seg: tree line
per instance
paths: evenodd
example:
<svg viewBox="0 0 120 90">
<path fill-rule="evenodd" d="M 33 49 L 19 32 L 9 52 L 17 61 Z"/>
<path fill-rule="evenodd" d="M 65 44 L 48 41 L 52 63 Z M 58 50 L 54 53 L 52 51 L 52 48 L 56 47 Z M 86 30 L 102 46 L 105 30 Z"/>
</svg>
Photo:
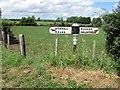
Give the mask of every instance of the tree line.
<svg viewBox="0 0 120 90">
<path fill-rule="evenodd" d="M 38 26 L 37 21 L 40 22 L 38 21 L 50 22 L 54 22 L 53 27 L 54 25 L 61 26 L 70 26 L 70 23 L 78 23 L 82 25 L 83 26 L 87 26 L 87 25 L 83 25 L 86 24 L 91 24 L 89 25 L 88 26 L 101 27 L 100 26 L 102 25 L 102 21 L 101 18 L 93 18 L 91 21 L 91 17 L 85 17 L 79 16 L 81 17 L 73 16 L 69 17 L 65 20 L 63 20 L 63 17 L 59 17 L 55 19 L 57 20 L 47 19 L 41 19 L 39 16 L 37 20 L 34 15 L 32 16 L 27 17 L 23 17 L 20 19 L 4 19 L 2 23 L 10 26 L 37 26 L 37 24 Z M 51 27 L 51 24 L 47 24 L 50 25 Z M 42 24 L 43 23 L 39 24 L 42 25 Z M 56 23 L 59 22 L 61 23 Z"/>
<path fill-rule="evenodd" d="M 68 17 L 66 21 L 68 22 L 75 23 L 86 24 L 90 24 L 91 22 L 91 18 L 89 17 L 85 17 L 79 16 L 81 17 L 75 16 L 71 16 L 73 17 Z"/>
<path fill-rule="evenodd" d="M 23 26 L 37 26 L 37 23 L 35 21 L 35 16 L 30 16 L 32 17 L 26 17 L 28 18 L 22 17 L 22 19 L 20 21 L 20 25 Z"/>
</svg>

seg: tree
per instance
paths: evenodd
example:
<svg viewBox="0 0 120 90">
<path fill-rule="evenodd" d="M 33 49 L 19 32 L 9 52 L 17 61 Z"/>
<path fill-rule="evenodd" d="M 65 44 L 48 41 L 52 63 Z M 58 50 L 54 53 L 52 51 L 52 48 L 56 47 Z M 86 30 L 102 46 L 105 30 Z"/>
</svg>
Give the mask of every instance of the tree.
<svg viewBox="0 0 120 90">
<path fill-rule="evenodd" d="M 39 22 L 41 20 L 39 16 L 38 19 Z"/>
<path fill-rule="evenodd" d="M 113 13 L 109 13 L 103 16 L 103 28 L 106 33 L 106 48 L 108 52 L 109 53 L 114 56 L 115 60 L 116 59 L 120 58 L 120 1 L 118 4 L 118 8 L 114 10 L 114 12 Z"/>
<path fill-rule="evenodd" d="M 1 7 L 0 10 L 0 20 L 2 15 Z"/>
<path fill-rule="evenodd" d="M 91 18 L 89 17 L 82 17 L 81 20 L 82 22 L 80 23 L 85 24 L 90 24 L 91 22 Z"/>
<path fill-rule="evenodd" d="M 93 18 L 92 23 L 91 21 L 92 26 L 97 27 L 101 27 L 102 23 L 102 22 L 101 18 Z"/>
<path fill-rule="evenodd" d="M 120 15 L 120 2 L 119 0 L 117 7 L 114 12 L 117 13 L 119 13 Z"/>
<path fill-rule="evenodd" d="M 85 24 L 90 24 L 91 22 L 91 18 L 89 17 L 87 17 L 87 23 Z"/>
<path fill-rule="evenodd" d="M 62 22 L 63 21 L 63 17 L 58 17 L 56 20 L 56 22 Z"/>
<path fill-rule="evenodd" d="M 37 24 L 35 21 L 35 16 L 33 14 L 33 16 L 25 18 L 26 17 L 22 17 L 21 21 L 20 19 L 20 24 L 23 26 L 36 26 Z"/>
<path fill-rule="evenodd" d="M 68 22 L 77 23 L 86 24 L 90 24 L 91 22 L 91 18 L 89 17 L 83 17 L 79 16 L 81 17 L 74 16 L 70 16 L 72 17 L 68 17 L 66 21 Z"/>
<path fill-rule="evenodd" d="M 35 16 L 33 15 L 32 14 L 31 18 L 34 22 L 35 20 Z"/>
<path fill-rule="evenodd" d="M 27 25 L 26 24 L 26 18 L 24 17 L 22 17 L 21 21 L 20 19 L 20 24 L 23 26 Z"/>
<path fill-rule="evenodd" d="M 68 17 L 66 21 L 68 22 L 77 23 L 78 21 L 78 17 L 76 16 L 70 16 L 72 17 Z"/>
</svg>

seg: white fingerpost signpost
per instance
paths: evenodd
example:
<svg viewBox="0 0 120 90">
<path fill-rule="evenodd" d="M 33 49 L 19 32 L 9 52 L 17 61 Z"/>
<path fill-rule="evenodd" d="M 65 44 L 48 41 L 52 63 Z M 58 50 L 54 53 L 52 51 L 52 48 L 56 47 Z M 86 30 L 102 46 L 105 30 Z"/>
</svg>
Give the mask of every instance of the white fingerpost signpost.
<svg viewBox="0 0 120 90">
<path fill-rule="evenodd" d="M 56 34 L 60 35 L 58 34 L 67 35 L 71 35 L 72 33 L 73 37 L 73 46 L 74 44 L 73 49 L 73 55 L 75 58 L 75 53 L 77 45 L 77 36 L 80 34 L 98 34 L 99 33 L 99 29 L 94 27 L 79 27 L 79 24 L 75 23 L 71 25 L 73 26 L 71 27 L 50 27 L 49 29 L 49 33 L 52 34 L 58 35 Z M 57 55 L 55 51 L 55 56 Z M 54 50 L 56 51 L 58 50 Z M 58 48 L 58 45 L 57 46 Z"/>
</svg>

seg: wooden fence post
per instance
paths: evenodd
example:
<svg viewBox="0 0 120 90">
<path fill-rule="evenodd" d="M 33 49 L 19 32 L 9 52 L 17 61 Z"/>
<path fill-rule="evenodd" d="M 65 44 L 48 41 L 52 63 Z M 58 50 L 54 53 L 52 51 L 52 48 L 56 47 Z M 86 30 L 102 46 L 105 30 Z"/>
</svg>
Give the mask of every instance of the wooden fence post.
<svg viewBox="0 0 120 90">
<path fill-rule="evenodd" d="M 2 44 L 2 30 L 0 30 L 0 44 Z M 0 21 L 0 23 L 1 23 L 1 22 Z M 1 28 L 0 27 L 0 29 L 1 29 Z"/>
<path fill-rule="evenodd" d="M 55 45 L 55 58 L 57 56 L 58 52 L 58 44 L 59 40 L 60 39 L 56 38 Z"/>
<path fill-rule="evenodd" d="M 3 30 L 2 33 L 2 39 L 4 47 L 6 47 L 6 43 L 5 34 Z"/>
<path fill-rule="evenodd" d="M 92 60 L 94 60 L 95 56 L 95 52 L 96 42 L 94 39 L 93 43 L 93 47 L 92 54 Z"/>
<path fill-rule="evenodd" d="M 19 34 L 19 40 L 20 48 L 20 52 L 22 56 L 26 57 L 26 51 L 25 42 L 25 38 L 23 34 Z"/>
<path fill-rule="evenodd" d="M 10 46 L 10 36 L 11 35 L 7 34 L 7 47 L 9 50 Z"/>
<path fill-rule="evenodd" d="M 3 45 L 0 45 L 0 86 L 1 88 L 0 89 L 2 89 L 2 53 L 1 46 Z"/>
</svg>

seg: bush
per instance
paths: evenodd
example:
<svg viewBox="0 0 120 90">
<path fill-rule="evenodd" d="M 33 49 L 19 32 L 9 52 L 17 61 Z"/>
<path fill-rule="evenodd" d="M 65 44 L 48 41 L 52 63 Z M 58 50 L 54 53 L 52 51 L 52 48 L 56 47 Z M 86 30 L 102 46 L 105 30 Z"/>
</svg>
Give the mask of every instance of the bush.
<svg viewBox="0 0 120 90">
<path fill-rule="evenodd" d="M 115 9 L 113 13 L 109 13 L 104 15 L 103 18 L 103 28 L 106 33 L 106 48 L 109 54 L 113 56 L 116 63 L 116 69 L 118 72 L 118 77 L 120 74 L 120 65 L 119 67 L 120 59 L 120 2 L 118 4 L 118 8 L 116 10 Z"/>
<path fill-rule="evenodd" d="M 91 21 L 92 26 L 97 27 L 101 27 L 102 23 L 102 22 L 101 18 L 93 18 L 92 23 Z"/>
<path fill-rule="evenodd" d="M 120 36 L 120 14 L 114 13 L 110 14 L 108 14 L 103 16 L 104 23 L 103 28 L 106 33 L 106 48 L 108 52 L 108 53 L 112 54 L 115 58 L 119 58 L 120 56 L 120 43 L 119 45 L 120 39 L 119 40 Z"/>
<path fill-rule="evenodd" d="M 11 23 L 7 20 L 3 20 L 2 23 L 2 31 L 6 32 L 5 33 L 5 34 L 9 34 L 12 33 L 10 30 Z"/>
</svg>

